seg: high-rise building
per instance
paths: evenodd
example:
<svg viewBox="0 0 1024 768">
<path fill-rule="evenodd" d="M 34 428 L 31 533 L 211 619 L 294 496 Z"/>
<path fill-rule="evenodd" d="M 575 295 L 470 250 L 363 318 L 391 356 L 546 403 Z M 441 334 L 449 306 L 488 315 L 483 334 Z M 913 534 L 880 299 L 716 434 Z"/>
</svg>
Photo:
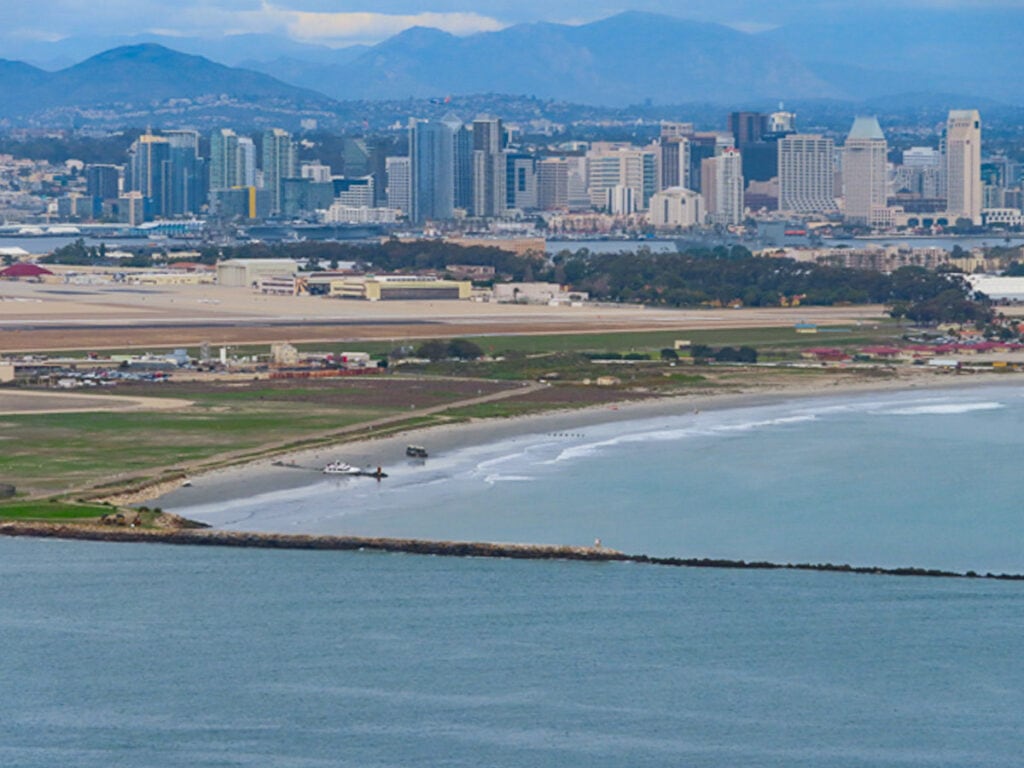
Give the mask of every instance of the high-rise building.
<svg viewBox="0 0 1024 768">
<path fill-rule="evenodd" d="M 251 137 L 239 137 L 237 144 L 238 149 L 237 170 L 240 185 L 246 187 L 257 187 L 257 172 L 256 149 L 255 143 Z"/>
<path fill-rule="evenodd" d="M 219 129 L 212 133 L 210 139 L 210 173 L 209 184 L 211 192 L 231 188 L 242 185 L 241 177 L 239 171 L 239 154 L 238 145 L 239 137 L 232 129 Z"/>
<path fill-rule="evenodd" d="M 453 190 L 453 202 L 454 208 L 469 212 L 473 210 L 473 150 L 472 133 L 454 113 L 449 112 L 441 119 L 441 123 L 445 125 L 451 132 L 452 136 Z"/>
<path fill-rule="evenodd" d="M 662 121 L 660 125 L 660 138 L 683 138 L 688 137 L 694 134 L 694 124 L 687 122 L 676 122 Z"/>
<path fill-rule="evenodd" d="M 606 208 L 608 196 L 607 191 L 620 183 L 621 176 L 619 155 L 617 151 L 607 151 L 600 148 L 587 153 L 587 172 L 588 192 L 591 204 L 594 208 Z"/>
<path fill-rule="evenodd" d="M 411 207 L 410 159 L 406 157 L 387 157 L 386 162 L 387 183 L 386 198 L 388 208 L 400 211 L 408 217 Z"/>
<path fill-rule="evenodd" d="M 951 110 L 948 116 L 945 139 L 946 159 L 947 210 L 952 217 L 969 219 L 974 225 L 982 224 L 981 213 L 983 201 L 981 173 L 981 120 L 978 110 Z"/>
<path fill-rule="evenodd" d="M 608 190 L 617 186 L 624 186 L 633 189 L 632 198 L 639 209 L 646 209 L 651 196 L 657 190 L 657 155 L 654 149 L 640 149 L 628 146 L 602 145 L 594 147 L 587 157 L 587 172 L 589 196 L 592 205 L 597 208 L 608 208 Z"/>
<path fill-rule="evenodd" d="M 411 202 L 410 207 L 412 221 L 419 223 L 429 220 L 442 220 L 452 218 L 454 213 L 453 136 L 451 129 L 443 123 L 411 118 L 409 129 Z"/>
<path fill-rule="evenodd" d="M 732 134 L 735 146 L 741 150 L 748 145 L 763 141 L 765 135 L 768 131 L 768 116 L 762 113 L 750 112 L 734 112 L 729 114 L 728 123 L 728 130 Z"/>
<path fill-rule="evenodd" d="M 702 187 L 701 192 L 710 222 L 715 224 L 734 225 L 742 223 L 744 216 L 744 181 L 742 173 L 742 157 L 740 152 L 734 148 L 727 148 L 718 156 L 704 160 L 702 164 Z"/>
<path fill-rule="evenodd" d="M 212 133 L 210 139 L 210 152 L 208 182 L 209 193 L 212 209 L 217 209 L 216 202 L 223 197 L 216 194 L 220 191 L 244 187 L 256 187 L 256 155 L 255 144 L 251 138 L 238 136 L 232 129 L 219 129 Z"/>
<path fill-rule="evenodd" d="M 316 161 L 317 162 L 302 163 L 300 167 L 300 174 L 301 178 L 308 179 L 316 183 L 326 183 L 331 181 L 332 174 L 331 167 Z"/>
<path fill-rule="evenodd" d="M 505 213 L 507 194 L 507 173 L 504 149 L 504 130 L 500 119 L 487 116 L 482 116 L 475 119 L 472 126 L 473 200 L 472 212 L 474 216 L 481 217 L 499 216 Z"/>
<path fill-rule="evenodd" d="M 169 166 L 166 172 L 169 191 L 162 215 L 171 216 L 196 215 L 207 200 L 208 193 L 207 186 L 208 182 L 206 162 L 199 155 L 199 133 L 192 130 L 168 130 L 163 133 L 169 144 Z"/>
<path fill-rule="evenodd" d="M 656 192 L 658 187 L 657 170 L 657 154 L 652 148 L 622 151 L 621 164 L 621 178 L 622 184 L 634 190 L 634 198 L 638 209 L 646 210 L 652 195 Z"/>
<path fill-rule="evenodd" d="M 830 212 L 836 209 L 834 194 L 834 141 L 815 134 L 791 134 L 778 141 L 779 205 L 780 210 L 796 213 L 817 213 Z"/>
<path fill-rule="evenodd" d="M 113 200 L 118 198 L 119 190 L 120 167 L 115 165 L 95 164 L 87 167 L 86 172 L 87 195 L 97 200 Z"/>
<path fill-rule="evenodd" d="M 281 129 L 269 129 L 263 135 L 262 158 L 262 167 L 265 189 L 270 193 L 271 215 L 281 214 L 283 209 L 283 180 L 287 178 L 297 178 L 297 154 L 295 144 L 290 133 Z"/>
<path fill-rule="evenodd" d="M 344 176 L 352 178 L 372 176 L 374 181 L 375 205 L 384 205 L 386 195 L 386 158 L 390 149 L 390 142 L 387 138 L 379 137 L 350 138 L 344 139 L 342 147 L 342 172 Z"/>
<path fill-rule="evenodd" d="M 703 160 L 720 155 L 725 149 L 736 146 L 731 133 L 716 132 L 697 132 L 688 138 L 688 156 L 689 164 L 685 186 L 699 191 L 702 187 L 701 170 Z"/>
<path fill-rule="evenodd" d="M 139 137 L 130 147 L 128 169 L 125 187 L 125 192 L 140 192 L 142 201 L 142 215 L 146 220 L 165 215 L 165 210 L 169 207 L 171 194 L 169 176 L 170 154 L 170 143 L 167 138 L 147 133 Z"/>
<path fill-rule="evenodd" d="M 506 152 L 507 172 L 506 197 L 507 207 L 516 209 L 520 211 L 529 211 L 538 208 L 538 194 L 537 161 L 533 156 L 523 153 Z"/>
<path fill-rule="evenodd" d="M 853 223 L 868 225 L 873 222 L 878 211 L 885 209 L 887 202 L 887 143 L 876 117 L 857 117 L 847 137 L 842 154 L 842 170 L 844 209 L 844 218 Z"/>
<path fill-rule="evenodd" d="M 659 157 L 659 190 L 674 187 L 688 187 L 689 183 L 690 157 L 690 147 L 689 140 L 685 137 L 663 137 L 659 139 L 658 145 Z"/>
<path fill-rule="evenodd" d="M 537 163 L 538 199 L 538 208 L 545 210 L 561 210 L 569 208 L 569 161 L 564 158 L 546 158 Z"/>
</svg>

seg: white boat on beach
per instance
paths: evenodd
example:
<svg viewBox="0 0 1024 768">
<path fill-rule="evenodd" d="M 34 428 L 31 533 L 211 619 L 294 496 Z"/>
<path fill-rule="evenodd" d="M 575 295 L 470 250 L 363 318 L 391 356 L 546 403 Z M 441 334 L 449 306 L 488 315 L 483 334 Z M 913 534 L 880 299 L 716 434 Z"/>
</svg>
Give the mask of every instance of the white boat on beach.
<svg viewBox="0 0 1024 768">
<path fill-rule="evenodd" d="M 323 473 L 337 475 L 358 475 L 362 474 L 362 470 L 347 463 L 340 461 L 334 461 L 324 466 Z"/>
</svg>

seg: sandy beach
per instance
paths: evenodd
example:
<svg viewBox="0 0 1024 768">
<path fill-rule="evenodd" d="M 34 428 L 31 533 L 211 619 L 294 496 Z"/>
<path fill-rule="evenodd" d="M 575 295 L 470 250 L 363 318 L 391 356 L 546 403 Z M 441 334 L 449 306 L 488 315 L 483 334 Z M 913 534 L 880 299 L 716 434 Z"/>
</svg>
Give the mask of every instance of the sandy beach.
<svg viewBox="0 0 1024 768">
<path fill-rule="evenodd" d="M 433 456 L 469 447 L 524 435 L 566 432 L 596 425 L 717 410 L 775 404 L 799 398 L 813 398 L 917 390 L 938 390 L 1020 383 L 1017 375 L 998 373 L 945 374 L 919 368 L 907 369 L 890 379 L 844 380 L 838 377 L 829 383 L 819 381 L 778 388 L 756 388 L 668 397 L 498 419 L 483 419 L 417 429 L 385 437 L 346 441 L 338 446 L 301 451 L 190 476 L 190 485 L 182 486 L 180 480 L 147 489 L 120 503 L 143 503 L 172 510 L 185 506 L 213 504 L 229 500 L 305 486 L 320 478 L 321 468 L 331 461 L 341 460 L 355 466 L 386 469 L 405 459 L 405 446 L 411 443 L 425 445 Z"/>
</svg>

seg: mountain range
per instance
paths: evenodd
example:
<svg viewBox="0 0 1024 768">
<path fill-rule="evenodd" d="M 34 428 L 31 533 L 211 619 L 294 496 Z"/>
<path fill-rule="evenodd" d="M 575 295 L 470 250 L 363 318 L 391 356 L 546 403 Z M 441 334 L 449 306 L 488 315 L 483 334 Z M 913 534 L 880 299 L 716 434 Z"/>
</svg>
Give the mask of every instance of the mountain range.
<svg viewBox="0 0 1024 768">
<path fill-rule="evenodd" d="M 1024 9 L 991 9 L 968 14 L 947 10 L 911 13 L 900 11 L 834 24 L 810 20 L 755 34 L 719 25 L 631 11 L 580 26 L 537 22 L 461 37 L 423 27 L 410 28 L 374 46 L 333 49 L 262 35 L 227 37 L 220 41 L 179 38 L 170 39 L 182 52 L 160 44 L 169 40 L 148 35 L 148 41 L 119 46 L 55 71 L 17 61 L 0 60 L 0 118 L 9 124 L 87 122 L 100 113 L 108 119 L 159 120 L 171 115 L 200 119 L 204 116 L 245 114 L 258 122 L 261 114 L 280 123 L 300 115 L 332 116 L 344 110 L 343 101 L 403 99 L 489 93 L 530 95 L 542 99 L 608 106 L 705 102 L 734 106 L 784 99 L 835 99 L 859 101 L 907 92 L 961 94 L 966 105 L 983 98 L 1024 105 L 1024 84 L 1011 75 L 1024 65 L 1024 46 L 1019 46 L 1015 31 L 1024 28 Z M 88 43 L 70 40 L 41 47 L 35 58 L 56 61 Z"/>
</svg>

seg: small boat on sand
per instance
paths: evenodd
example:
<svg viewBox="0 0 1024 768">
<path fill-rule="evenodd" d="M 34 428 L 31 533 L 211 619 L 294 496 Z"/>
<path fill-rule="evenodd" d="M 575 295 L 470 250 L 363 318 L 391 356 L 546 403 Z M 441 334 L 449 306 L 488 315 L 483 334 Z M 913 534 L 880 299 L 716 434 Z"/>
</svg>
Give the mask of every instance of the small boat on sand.
<svg viewBox="0 0 1024 768">
<path fill-rule="evenodd" d="M 353 476 L 363 474 L 362 470 L 347 463 L 340 461 L 333 461 L 325 466 L 323 470 L 323 474 L 344 475 Z"/>
</svg>

